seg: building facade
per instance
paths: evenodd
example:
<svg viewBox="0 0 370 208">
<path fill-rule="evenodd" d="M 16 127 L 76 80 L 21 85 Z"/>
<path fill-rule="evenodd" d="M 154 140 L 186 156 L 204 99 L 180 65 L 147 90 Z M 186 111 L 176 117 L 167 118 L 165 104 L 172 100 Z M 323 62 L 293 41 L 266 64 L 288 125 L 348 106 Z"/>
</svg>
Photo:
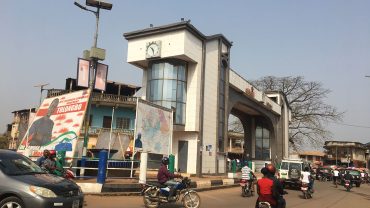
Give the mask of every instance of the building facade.
<svg viewBox="0 0 370 208">
<path fill-rule="evenodd" d="M 91 108 L 89 117 L 88 142 L 88 149 L 92 152 L 96 149 L 113 149 L 113 159 L 122 159 L 129 154 L 128 147 L 132 145 L 135 125 L 136 107 L 136 99 L 133 95 L 141 88 L 139 87 L 116 82 L 108 81 L 105 92 L 98 91 L 94 91 L 91 96 Z M 48 90 L 47 97 L 53 97 L 83 89 L 83 88 L 76 86 L 76 79 L 68 78 L 64 89 L 54 89 Z M 83 124 L 77 144 L 77 151 L 76 155 L 82 156 L 83 142 L 85 129 Z"/>
<path fill-rule="evenodd" d="M 310 162 L 312 164 L 317 166 L 321 166 L 324 165 L 324 160 L 325 154 L 324 152 L 316 151 L 301 151 L 303 152 L 296 153 L 297 157 L 303 160 L 304 161 Z"/>
<path fill-rule="evenodd" d="M 232 43 L 220 34 L 205 36 L 188 21 L 182 22 L 125 33 L 124 37 L 128 40 L 127 62 L 143 70 L 142 89 L 142 94 L 141 98 L 174 110 L 174 128 L 172 146 L 172 153 L 176 156 L 175 167 L 181 167 L 184 172 L 202 174 L 225 174 L 228 148 L 227 126 L 230 113 L 236 116 L 243 122 L 245 148 L 243 154 L 246 159 L 253 160 L 257 163 L 276 162 L 288 154 L 288 136 L 287 131 L 290 112 L 289 107 L 283 100 L 283 96 L 279 93 L 267 94 L 256 89 L 252 85 L 230 68 L 230 51 Z"/>
<path fill-rule="evenodd" d="M 326 153 L 325 164 L 330 165 L 335 165 L 351 167 L 365 167 L 366 165 L 366 153 L 367 149 L 365 145 L 361 143 L 357 142 L 341 141 L 326 141 L 324 147 L 326 149 Z"/>
<path fill-rule="evenodd" d="M 20 142 L 23 138 L 27 131 L 30 121 L 32 121 L 33 117 L 35 114 L 35 108 L 31 108 L 29 109 L 25 109 L 21 110 L 13 111 L 13 122 L 10 124 L 8 129 L 9 133 L 9 149 L 17 149 L 18 146 Z"/>
</svg>

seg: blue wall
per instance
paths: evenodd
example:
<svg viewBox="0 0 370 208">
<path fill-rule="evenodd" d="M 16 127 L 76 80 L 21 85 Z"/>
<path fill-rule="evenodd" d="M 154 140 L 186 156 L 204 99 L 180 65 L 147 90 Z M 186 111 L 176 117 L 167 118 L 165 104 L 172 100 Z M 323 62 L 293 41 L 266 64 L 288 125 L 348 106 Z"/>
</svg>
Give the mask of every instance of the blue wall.
<svg viewBox="0 0 370 208">
<path fill-rule="evenodd" d="M 91 127 L 102 127 L 103 125 L 103 117 L 106 116 L 111 117 L 112 115 L 112 111 L 113 107 L 103 106 L 96 107 L 98 106 L 92 104 L 91 108 L 91 112 L 92 118 Z M 119 117 L 130 118 L 130 129 L 133 130 L 135 126 L 135 119 L 136 113 L 134 109 L 130 108 L 119 107 L 115 109 L 113 121 L 113 129 L 117 128 L 116 127 L 116 118 Z"/>
</svg>

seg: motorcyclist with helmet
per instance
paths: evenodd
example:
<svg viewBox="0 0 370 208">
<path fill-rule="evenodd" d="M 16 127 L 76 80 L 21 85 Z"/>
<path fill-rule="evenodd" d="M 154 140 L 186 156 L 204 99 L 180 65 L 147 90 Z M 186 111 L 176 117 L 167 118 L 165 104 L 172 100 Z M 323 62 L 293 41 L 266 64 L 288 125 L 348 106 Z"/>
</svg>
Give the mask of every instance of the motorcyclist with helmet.
<svg viewBox="0 0 370 208">
<path fill-rule="evenodd" d="M 177 182 L 171 179 L 177 178 L 181 178 L 183 177 L 179 174 L 174 174 L 169 171 L 167 167 L 167 166 L 169 163 L 169 158 L 167 157 L 163 157 L 161 163 L 161 165 L 158 171 L 157 176 L 158 182 L 162 185 L 169 187 L 169 199 L 173 199 L 174 193 L 174 186 L 179 182 Z"/>
<path fill-rule="evenodd" d="M 263 178 L 258 180 L 257 185 L 257 192 L 259 196 L 256 203 L 256 207 L 258 207 L 259 202 L 269 202 L 272 207 L 273 208 L 285 208 L 286 204 L 285 199 L 281 196 L 287 192 L 284 192 L 283 187 L 279 180 L 275 177 L 276 168 L 271 164 L 269 164 L 265 167 L 261 169 L 261 173 L 264 175 Z"/>
</svg>

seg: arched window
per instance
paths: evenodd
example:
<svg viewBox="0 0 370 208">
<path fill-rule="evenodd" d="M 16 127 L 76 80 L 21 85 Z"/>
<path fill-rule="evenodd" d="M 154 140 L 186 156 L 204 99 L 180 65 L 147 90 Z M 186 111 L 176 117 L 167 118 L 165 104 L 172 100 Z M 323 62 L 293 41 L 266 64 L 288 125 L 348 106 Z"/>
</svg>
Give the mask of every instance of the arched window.
<svg viewBox="0 0 370 208">
<path fill-rule="evenodd" d="M 270 132 L 267 127 L 267 126 L 260 124 L 256 126 L 256 139 L 255 154 L 255 158 L 261 160 L 270 160 Z"/>
</svg>

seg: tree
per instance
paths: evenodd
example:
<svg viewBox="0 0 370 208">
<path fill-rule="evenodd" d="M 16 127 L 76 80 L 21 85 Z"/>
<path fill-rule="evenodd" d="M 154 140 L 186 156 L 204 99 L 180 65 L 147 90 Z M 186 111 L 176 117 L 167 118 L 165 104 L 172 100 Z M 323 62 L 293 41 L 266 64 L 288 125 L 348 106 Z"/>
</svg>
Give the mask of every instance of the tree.
<svg viewBox="0 0 370 208">
<path fill-rule="evenodd" d="M 292 120 L 289 126 L 289 141 L 293 148 L 300 149 L 304 145 L 310 144 L 316 147 L 322 147 L 322 144 L 325 138 L 329 137 L 331 133 L 325 128 L 325 124 L 330 121 L 337 121 L 342 119 L 343 112 L 339 112 L 336 108 L 328 104 L 326 104 L 324 100 L 330 92 L 330 90 L 324 88 L 320 82 L 310 81 L 306 81 L 303 76 L 293 77 L 280 77 L 268 76 L 252 82 L 256 87 L 263 91 L 278 91 L 283 92 L 286 96 L 291 109 L 292 116 Z"/>
<path fill-rule="evenodd" d="M 235 116 L 231 114 L 230 115 L 228 121 L 228 131 L 234 132 L 237 133 L 244 133 L 244 129 L 242 124 L 240 120 L 240 119 Z"/>
<path fill-rule="evenodd" d="M 0 135 L 0 149 L 8 149 L 9 145 L 9 142 L 8 137 L 7 137 L 4 135 Z"/>
</svg>

